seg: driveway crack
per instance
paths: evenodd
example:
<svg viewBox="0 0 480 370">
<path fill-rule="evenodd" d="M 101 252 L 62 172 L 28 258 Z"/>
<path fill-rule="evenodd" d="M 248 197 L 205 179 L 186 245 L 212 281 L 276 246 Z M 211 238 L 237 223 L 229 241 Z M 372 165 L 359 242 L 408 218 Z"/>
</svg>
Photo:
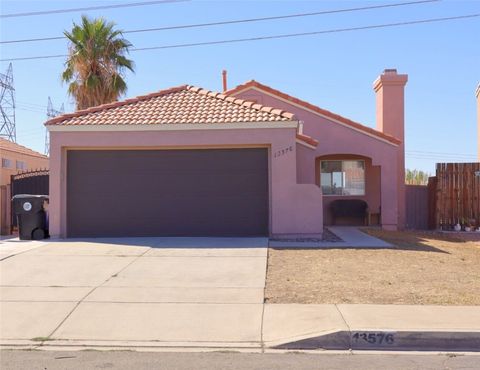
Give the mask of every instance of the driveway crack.
<svg viewBox="0 0 480 370">
<path fill-rule="evenodd" d="M 143 256 L 150 251 L 151 248 L 148 248 L 147 250 L 140 254 L 126 265 L 124 266 L 118 271 L 110 276 L 103 282 L 97 286 L 94 287 L 81 298 L 75 305 L 72 309 L 65 317 L 55 328 L 47 337 L 47 340 L 51 338 L 73 313 L 77 309 L 79 305 L 85 301 L 85 299 L 97 289 L 103 286 L 111 280 L 112 278 L 117 276 Z"/>
</svg>

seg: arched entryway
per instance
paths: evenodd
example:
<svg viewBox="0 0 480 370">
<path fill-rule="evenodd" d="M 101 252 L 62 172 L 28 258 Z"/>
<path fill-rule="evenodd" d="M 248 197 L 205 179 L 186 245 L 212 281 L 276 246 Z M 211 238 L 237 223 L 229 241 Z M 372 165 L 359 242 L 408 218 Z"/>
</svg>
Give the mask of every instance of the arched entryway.
<svg viewBox="0 0 480 370">
<path fill-rule="evenodd" d="M 322 188 L 323 196 L 323 212 L 324 224 L 328 226 L 333 224 L 340 225 L 381 225 L 381 166 L 373 164 L 371 158 L 365 156 L 352 154 L 332 154 L 316 157 L 315 163 L 315 171 L 316 184 Z M 360 217 L 354 212 L 349 216 L 334 217 L 332 210 L 332 204 L 337 200 L 360 200 L 365 202 L 368 206 L 368 215 L 364 218 Z"/>
</svg>

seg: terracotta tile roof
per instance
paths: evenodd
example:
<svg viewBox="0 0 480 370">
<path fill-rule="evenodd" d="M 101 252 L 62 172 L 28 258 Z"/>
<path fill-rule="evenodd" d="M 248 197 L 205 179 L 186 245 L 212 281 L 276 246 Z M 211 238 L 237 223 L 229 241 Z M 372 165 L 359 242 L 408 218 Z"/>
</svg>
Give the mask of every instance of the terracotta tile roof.
<svg viewBox="0 0 480 370">
<path fill-rule="evenodd" d="M 27 155 L 41 158 L 45 158 L 48 159 L 48 156 L 32 150 L 26 147 L 10 141 L 3 138 L 0 138 L 0 149 L 13 152 Z"/>
<path fill-rule="evenodd" d="M 305 143 L 315 147 L 319 144 L 319 142 L 308 135 L 302 134 L 297 133 L 295 138 Z"/>
<path fill-rule="evenodd" d="M 201 124 L 255 122 L 272 122 L 289 121 L 297 119 L 293 114 L 280 110 L 222 94 L 197 87 L 183 85 L 142 96 L 102 105 L 56 117 L 46 122 L 45 125 L 139 125 L 162 124 Z"/>
<path fill-rule="evenodd" d="M 324 109 L 302 100 L 260 83 L 254 80 L 251 80 L 225 92 L 225 94 L 232 96 L 251 88 L 256 88 L 303 107 L 344 124 L 358 130 L 363 131 L 368 134 L 375 136 L 395 144 L 399 144 L 402 142 L 394 137 L 383 133 L 374 129 Z"/>
</svg>

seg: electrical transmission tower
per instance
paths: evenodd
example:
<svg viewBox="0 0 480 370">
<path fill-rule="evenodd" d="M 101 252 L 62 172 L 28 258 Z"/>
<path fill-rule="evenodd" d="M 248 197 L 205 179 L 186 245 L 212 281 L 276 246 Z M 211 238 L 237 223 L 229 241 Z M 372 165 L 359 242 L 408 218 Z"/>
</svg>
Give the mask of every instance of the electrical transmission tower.
<svg viewBox="0 0 480 370">
<path fill-rule="evenodd" d="M 13 142 L 16 142 L 15 108 L 15 93 L 12 63 L 10 63 L 5 75 L 0 73 L 0 137 L 4 138 Z"/>
<path fill-rule="evenodd" d="M 48 97 L 47 112 L 47 120 L 51 119 L 64 113 L 64 105 L 63 102 L 61 106 L 58 110 L 54 109 L 53 104 L 50 97 Z M 45 155 L 49 155 L 50 150 L 49 135 L 48 131 L 46 128 L 45 137 L 45 147 L 44 151 Z"/>
</svg>

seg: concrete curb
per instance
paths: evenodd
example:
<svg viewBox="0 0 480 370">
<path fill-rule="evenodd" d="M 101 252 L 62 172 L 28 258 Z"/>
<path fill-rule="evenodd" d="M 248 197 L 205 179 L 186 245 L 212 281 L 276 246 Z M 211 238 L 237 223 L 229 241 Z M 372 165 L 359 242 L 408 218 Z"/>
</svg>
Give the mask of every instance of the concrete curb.
<svg viewBox="0 0 480 370">
<path fill-rule="evenodd" d="M 355 351 L 366 352 L 370 351 L 393 352 L 457 352 L 480 353 L 480 331 L 459 332 L 447 331 L 391 331 L 379 330 L 377 331 L 339 331 L 293 341 L 281 344 L 271 344 L 267 343 L 263 346 L 259 343 L 248 342 L 244 343 L 202 342 L 169 342 L 147 341 L 108 341 L 56 340 L 37 342 L 26 340 L 3 340 L 0 344 L 0 349 L 36 349 L 77 350 L 88 349 L 111 350 L 130 350 L 149 351 L 153 350 L 178 351 L 242 351 L 246 352 L 297 351 Z"/>
<path fill-rule="evenodd" d="M 467 352 L 480 352 L 480 331 L 412 331 L 366 330 L 364 331 L 341 331 L 299 340 L 273 346 L 268 348 L 276 349 L 295 350 L 316 350 L 320 349 L 329 350 L 365 350 L 369 351 L 373 350 L 392 351 L 438 351 Z"/>
<path fill-rule="evenodd" d="M 127 340 L 73 340 L 51 339 L 41 341 L 29 340 L 23 340 L 5 339 L 0 341 L 0 349 L 64 349 L 66 350 L 71 349 L 75 350 L 80 349 L 96 349 L 125 350 L 133 349 L 137 350 L 148 349 L 157 349 L 172 350 L 177 349 L 214 351 L 218 350 L 227 351 L 261 351 L 263 345 L 259 342 L 231 342 L 183 341 L 179 342 L 171 341 L 163 341 L 147 340 L 143 341 Z"/>
</svg>

